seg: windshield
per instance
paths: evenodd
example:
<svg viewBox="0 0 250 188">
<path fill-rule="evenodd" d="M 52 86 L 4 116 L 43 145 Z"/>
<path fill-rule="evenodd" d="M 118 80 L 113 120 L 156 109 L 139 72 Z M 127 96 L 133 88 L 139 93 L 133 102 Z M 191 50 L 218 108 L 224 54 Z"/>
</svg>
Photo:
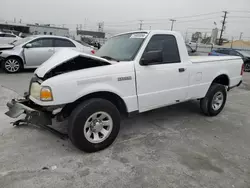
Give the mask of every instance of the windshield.
<svg viewBox="0 0 250 188">
<path fill-rule="evenodd" d="M 114 59 L 118 61 L 128 61 L 133 60 L 142 44 L 147 35 L 147 33 L 143 32 L 139 33 L 132 33 L 120 35 L 109 39 L 97 52 L 96 55 L 100 57 L 109 57 L 110 59 Z"/>
<path fill-rule="evenodd" d="M 16 40 L 10 43 L 11 44 L 15 45 L 16 46 L 17 46 L 26 42 L 29 42 L 27 41 L 34 39 L 32 38 L 36 38 L 34 36 L 30 36 L 30 37 L 23 38 L 18 40 Z"/>
</svg>

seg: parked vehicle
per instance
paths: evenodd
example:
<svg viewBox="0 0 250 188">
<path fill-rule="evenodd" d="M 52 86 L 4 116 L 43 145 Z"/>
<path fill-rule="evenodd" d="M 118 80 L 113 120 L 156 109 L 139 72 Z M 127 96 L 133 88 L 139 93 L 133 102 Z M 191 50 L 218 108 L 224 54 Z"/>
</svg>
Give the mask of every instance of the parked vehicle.
<svg viewBox="0 0 250 188">
<path fill-rule="evenodd" d="M 85 42 L 84 41 L 76 40 L 76 41 L 84 46 L 91 48 L 93 51 L 94 49 L 93 54 L 95 53 L 95 51 L 99 50 L 93 46 L 92 46 Z"/>
<path fill-rule="evenodd" d="M 250 52 L 237 50 L 233 49 L 217 49 L 219 50 L 214 50 L 207 55 L 212 56 L 226 56 L 230 55 L 231 56 L 238 56 L 242 57 L 242 58 L 244 62 L 244 69 L 247 73 L 248 72 L 250 71 Z"/>
<path fill-rule="evenodd" d="M 22 39 L 20 37 L 14 34 L 10 33 L 6 33 L 0 32 L 0 48 L 2 44 L 7 44 L 17 40 Z"/>
<path fill-rule="evenodd" d="M 59 121 L 68 120 L 68 136 L 75 146 L 86 152 L 94 152 L 106 148 L 114 141 L 118 134 L 120 126 L 120 115 L 125 114 L 129 116 L 162 107 L 186 101 L 199 99 L 201 110 L 206 116 L 215 116 L 221 112 L 226 102 L 227 91 L 242 84 L 243 62 L 240 57 L 189 57 L 182 35 L 176 32 L 152 30 L 153 31 L 141 31 L 125 33 L 115 36 L 108 40 L 94 56 L 67 49 L 57 53 L 36 70 L 30 84 L 30 89 L 23 99 L 13 100 L 8 103 L 9 111 L 5 113 L 10 117 L 16 118 L 25 112 L 26 118 L 22 121 L 42 126 L 51 125 L 53 117 Z M 20 120 L 13 124 L 19 125 Z"/>
<path fill-rule="evenodd" d="M 6 72 L 11 73 L 15 73 L 19 71 L 23 68 L 25 69 L 30 68 L 36 68 L 47 60 L 56 52 L 60 50 L 65 48 L 69 48 L 73 49 L 90 54 L 93 54 L 95 51 L 91 48 L 83 45 L 69 38 L 64 37 L 47 35 L 41 36 L 32 36 L 21 39 L 13 42 L 7 45 L 3 45 L 0 49 L 0 60 L 2 63 L 2 67 Z"/>
</svg>

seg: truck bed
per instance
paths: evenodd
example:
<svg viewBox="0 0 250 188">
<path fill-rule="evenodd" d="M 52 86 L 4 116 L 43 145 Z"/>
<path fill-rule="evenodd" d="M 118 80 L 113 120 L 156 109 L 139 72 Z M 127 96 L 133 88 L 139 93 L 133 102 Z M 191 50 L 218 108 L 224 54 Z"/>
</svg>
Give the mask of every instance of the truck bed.
<svg viewBox="0 0 250 188">
<path fill-rule="evenodd" d="M 225 60 L 227 61 L 232 60 L 241 59 L 241 57 L 235 56 L 220 56 L 222 57 L 216 56 L 190 56 L 190 61 L 191 59 L 192 63 L 200 63 L 220 61 L 225 61 Z"/>
</svg>

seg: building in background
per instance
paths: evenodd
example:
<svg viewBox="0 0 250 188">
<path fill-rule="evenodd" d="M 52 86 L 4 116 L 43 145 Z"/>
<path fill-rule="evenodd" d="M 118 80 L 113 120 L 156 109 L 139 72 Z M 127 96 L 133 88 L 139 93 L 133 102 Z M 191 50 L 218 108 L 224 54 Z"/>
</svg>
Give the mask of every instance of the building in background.
<svg viewBox="0 0 250 188">
<path fill-rule="evenodd" d="M 0 22 L 0 31 L 7 33 L 14 33 L 15 35 L 19 35 L 19 33 L 23 33 L 28 34 L 29 32 L 29 27 L 25 24 L 18 23 L 14 23 L 10 24 L 2 22 L 1 24 Z"/>
<path fill-rule="evenodd" d="M 27 24 L 27 25 L 29 28 L 30 33 L 36 35 L 52 35 L 63 36 L 68 37 L 69 35 L 69 30 L 68 28 L 58 27 L 50 26 L 50 24 L 43 25 L 37 24 Z"/>
<path fill-rule="evenodd" d="M 5 23 L 0 23 L 0 31 L 4 32 L 13 33 L 17 35 L 18 35 L 21 33 L 27 35 L 33 34 L 36 35 L 53 35 L 64 36 L 68 37 L 69 35 L 69 30 L 68 28 L 58 27 L 51 26 L 50 24 L 29 24 L 17 23 L 13 23 L 3 22 Z"/>
</svg>

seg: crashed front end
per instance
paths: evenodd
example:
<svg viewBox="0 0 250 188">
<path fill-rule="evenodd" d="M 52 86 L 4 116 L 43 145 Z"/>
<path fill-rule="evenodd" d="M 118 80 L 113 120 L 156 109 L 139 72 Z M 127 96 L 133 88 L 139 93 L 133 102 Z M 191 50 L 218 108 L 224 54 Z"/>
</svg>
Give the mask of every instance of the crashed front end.
<svg viewBox="0 0 250 188">
<path fill-rule="evenodd" d="M 34 103 L 29 99 L 26 97 L 27 98 L 19 99 L 12 99 L 9 103 L 8 101 L 7 106 L 9 109 L 5 114 L 10 117 L 13 118 L 17 118 L 22 115 L 26 116 L 22 119 L 18 119 L 17 121 L 13 122 L 13 126 L 17 126 L 25 124 L 26 125 L 33 125 L 41 127 L 49 131 L 60 138 L 63 139 L 67 138 L 68 136 L 67 134 L 59 131 L 49 126 L 53 125 L 52 124 L 52 120 L 54 116 L 53 113 L 53 108 L 49 107 L 48 108 L 40 106 Z"/>
<path fill-rule="evenodd" d="M 54 117 L 53 113 L 54 110 L 59 109 L 62 107 L 60 106 L 42 106 L 37 104 L 30 99 L 31 98 L 36 98 L 40 97 L 42 80 L 41 80 L 36 76 L 32 78 L 30 82 L 29 91 L 25 93 L 23 98 L 15 99 L 13 99 L 7 103 L 7 106 L 9 110 L 5 113 L 6 115 L 12 118 L 17 118 L 22 115 L 25 115 L 24 119 L 18 120 L 14 123 L 14 125 L 18 125 L 20 123 L 25 123 L 34 125 L 43 126 L 52 125 L 52 118 Z M 50 99 L 47 93 L 46 99 L 44 97 L 44 101 Z M 47 90 L 44 91 L 47 92 Z"/>
<path fill-rule="evenodd" d="M 32 125 L 44 128 L 60 138 L 64 139 L 68 137 L 66 133 L 58 131 L 52 127 L 52 121 L 55 117 L 58 121 L 59 120 L 57 116 L 60 114 L 62 109 L 65 105 L 47 105 L 48 103 L 53 101 L 53 96 L 52 92 L 48 86 L 42 86 L 43 80 L 36 75 L 31 79 L 29 87 L 29 91 L 25 93 L 23 97 L 18 99 L 13 99 L 7 103 L 8 110 L 5 114 L 12 118 L 19 118 L 13 124 L 14 126 L 25 125 Z"/>
<path fill-rule="evenodd" d="M 100 66 L 108 65 L 110 64 L 107 60 L 96 57 L 71 50 L 63 50 L 57 53 L 39 67 L 35 72 L 35 76 L 31 79 L 29 87 L 29 91 L 25 94 L 23 98 L 19 99 L 13 99 L 6 104 L 9 109 L 5 114 L 12 118 L 17 118 L 23 114 L 25 115 L 24 119 L 18 120 L 13 125 L 19 125 L 20 123 L 24 123 L 41 126 L 49 129 L 53 132 L 54 130 L 47 126 L 52 124 L 52 119 L 56 117 L 57 120 L 62 120 L 61 112 L 64 107 L 68 104 L 67 102 L 63 103 L 58 102 L 53 94 L 52 88 L 45 83 L 51 78 L 63 74 L 76 71 L 82 69 L 92 68 Z M 57 95 L 63 95 L 63 93 L 58 92 Z"/>
<path fill-rule="evenodd" d="M 20 123 L 26 123 L 40 126 L 44 126 L 51 125 L 52 123 L 52 119 L 51 114 L 47 111 L 41 110 L 43 109 L 39 106 L 34 104 L 31 100 L 27 99 L 12 99 L 11 101 L 7 103 L 7 106 L 9 109 L 5 114 L 10 117 L 13 118 L 17 118 L 23 114 L 25 114 L 25 118 L 20 121 L 21 120 L 18 120 L 12 124 L 17 125 Z"/>
</svg>

